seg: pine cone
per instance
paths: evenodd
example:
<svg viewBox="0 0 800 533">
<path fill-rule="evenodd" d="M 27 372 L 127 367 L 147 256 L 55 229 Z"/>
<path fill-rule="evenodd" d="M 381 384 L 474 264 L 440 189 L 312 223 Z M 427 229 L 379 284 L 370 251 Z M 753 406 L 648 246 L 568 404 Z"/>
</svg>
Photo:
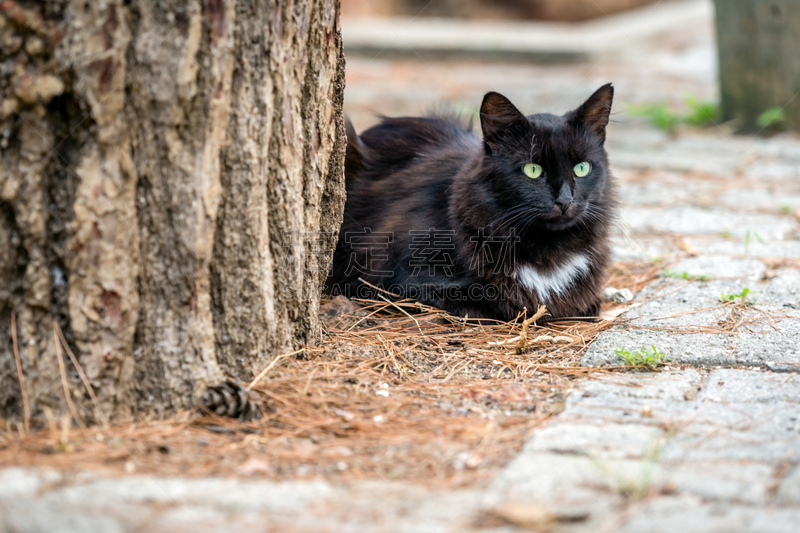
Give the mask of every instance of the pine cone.
<svg viewBox="0 0 800 533">
<path fill-rule="evenodd" d="M 201 406 L 221 416 L 235 418 L 244 421 L 251 421 L 260 419 L 262 416 L 262 412 L 258 405 L 251 399 L 247 390 L 239 384 L 231 380 L 226 380 L 225 382 L 215 386 L 210 386 L 201 398 L 200 401 Z"/>
</svg>

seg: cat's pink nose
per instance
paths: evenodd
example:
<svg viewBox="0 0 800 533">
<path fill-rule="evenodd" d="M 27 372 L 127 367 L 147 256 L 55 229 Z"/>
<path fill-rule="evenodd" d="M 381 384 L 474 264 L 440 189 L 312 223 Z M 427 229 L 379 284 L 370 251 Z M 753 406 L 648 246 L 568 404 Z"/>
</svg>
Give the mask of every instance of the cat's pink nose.
<svg viewBox="0 0 800 533">
<path fill-rule="evenodd" d="M 569 208 L 573 205 L 574 201 L 572 190 L 568 183 L 563 183 L 560 188 L 558 196 L 555 198 L 554 203 L 557 209 L 561 210 L 560 211 L 559 215 L 567 212 Z"/>
<path fill-rule="evenodd" d="M 555 208 L 560 216 L 561 215 L 567 213 L 574 204 L 571 200 L 564 200 L 566 201 L 556 200 L 555 203 Z"/>
</svg>

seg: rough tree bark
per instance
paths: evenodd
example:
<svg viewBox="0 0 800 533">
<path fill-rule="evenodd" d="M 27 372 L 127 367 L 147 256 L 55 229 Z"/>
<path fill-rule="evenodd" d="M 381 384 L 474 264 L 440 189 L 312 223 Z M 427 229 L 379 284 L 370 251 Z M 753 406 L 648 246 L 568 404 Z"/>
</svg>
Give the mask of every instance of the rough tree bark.
<svg viewBox="0 0 800 533">
<path fill-rule="evenodd" d="M 741 131 L 760 131 L 764 126 L 758 124 L 758 116 L 771 107 L 781 108 L 785 117 L 785 126 L 800 132 L 800 32 L 800 0 L 715 0 L 717 45 L 719 58 L 719 71 L 722 114 L 724 120 L 737 119 Z"/>
<path fill-rule="evenodd" d="M 16 318 L 19 352 L 31 414 L 66 409 L 55 345 L 53 321 L 60 326 L 104 412 L 111 417 L 164 416 L 192 406 L 205 389 L 226 374 L 247 380 L 276 354 L 316 340 L 319 291 L 334 243 L 344 204 L 343 163 L 345 137 L 342 112 L 344 69 L 338 18 L 338 0 L 104 0 L 51 0 L 34 2 L 0 1 L 0 121 L 0 417 L 20 421 L 23 409 L 11 336 L 12 312 Z M 66 358 L 66 382 L 81 418 L 93 422 L 97 414 L 75 366 Z"/>
</svg>

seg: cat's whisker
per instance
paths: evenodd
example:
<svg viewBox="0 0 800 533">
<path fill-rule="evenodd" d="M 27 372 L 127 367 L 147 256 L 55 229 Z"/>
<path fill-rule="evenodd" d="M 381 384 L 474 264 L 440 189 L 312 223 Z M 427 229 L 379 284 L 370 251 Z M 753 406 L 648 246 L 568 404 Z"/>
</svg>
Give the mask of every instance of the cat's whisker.
<svg viewBox="0 0 800 533">
<path fill-rule="evenodd" d="M 597 223 L 601 223 L 605 222 L 605 213 L 598 207 L 591 204 L 588 204 L 585 212 L 584 213 L 585 218 Z"/>
<path fill-rule="evenodd" d="M 495 236 L 500 231 L 506 228 L 510 229 L 511 225 L 515 224 L 518 220 L 522 218 L 530 212 L 530 208 L 524 205 L 524 208 L 515 212 L 511 216 L 505 217 L 501 217 L 500 222 L 488 236 L 489 238 Z M 494 224 L 494 222 L 488 225 L 488 227 L 492 227 Z"/>
<path fill-rule="evenodd" d="M 497 236 L 504 237 L 510 237 L 513 235 L 518 235 L 522 233 L 522 230 L 517 229 L 523 224 L 520 224 L 521 221 L 526 220 L 525 215 L 528 213 L 522 213 L 518 218 L 503 225 L 495 229 L 488 237 L 493 237 Z M 500 233 L 504 230 L 515 230 L 512 234 L 508 234 L 508 232 L 504 235 Z"/>
<path fill-rule="evenodd" d="M 529 206 L 524 205 L 522 206 L 517 206 L 510 209 L 498 217 L 489 222 L 488 227 L 507 218 L 514 215 L 525 211 L 529 209 Z"/>
<path fill-rule="evenodd" d="M 518 219 L 528 214 L 529 211 L 526 207 L 526 209 L 518 211 L 509 217 L 505 217 L 499 221 L 495 227 L 495 223 L 489 224 L 489 227 L 494 227 L 497 229 L 501 229 L 508 226 L 514 223 Z"/>
</svg>

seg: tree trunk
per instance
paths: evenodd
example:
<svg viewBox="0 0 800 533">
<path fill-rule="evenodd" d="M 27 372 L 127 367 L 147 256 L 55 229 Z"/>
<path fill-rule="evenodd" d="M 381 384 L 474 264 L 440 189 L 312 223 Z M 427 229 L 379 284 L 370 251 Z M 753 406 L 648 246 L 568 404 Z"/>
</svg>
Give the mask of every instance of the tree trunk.
<svg viewBox="0 0 800 533">
<path fill-rule="evenodd" d="M 66 408 L 62 374 L 80 417 L 90 423 L 98 416 L 79 374 L 83 371 L 103 412 L 110 417 L 164 416 L 193 406 L 206 387 L 227 375 L 247 380 L 275 355 L 318 339 L 317 313 L 320 290 L 335 242 L 344 204 L 343 162 L 345 141 L 342 111 L 344 68 L 336 0 L 181 0 L 0 2 L 0 74 L 2 134 L 0 146 L 0 417 L 23 419 L 22 394 L 12 342 L 12 313 L 16 317 L 19 357 L 32 416 L 47 408 L 63 413 Z M 77 368 L 66 355 L 60 372 L 53 322 L 57 322 L 79 363 Z"/>
<path fill-rule="evenodd" d="M 724 120 L 737 119 L 742 131 L 756 131 L 765 128 L 765 123 L 758 124 L 758 117 L 769 108 L 780 108 L 785 118 L 785 125 L 795 130 L 800 130 L 800 41 L 800 0 L 715 0 L 717 37 L 722 111 Z"/>
</svg>

